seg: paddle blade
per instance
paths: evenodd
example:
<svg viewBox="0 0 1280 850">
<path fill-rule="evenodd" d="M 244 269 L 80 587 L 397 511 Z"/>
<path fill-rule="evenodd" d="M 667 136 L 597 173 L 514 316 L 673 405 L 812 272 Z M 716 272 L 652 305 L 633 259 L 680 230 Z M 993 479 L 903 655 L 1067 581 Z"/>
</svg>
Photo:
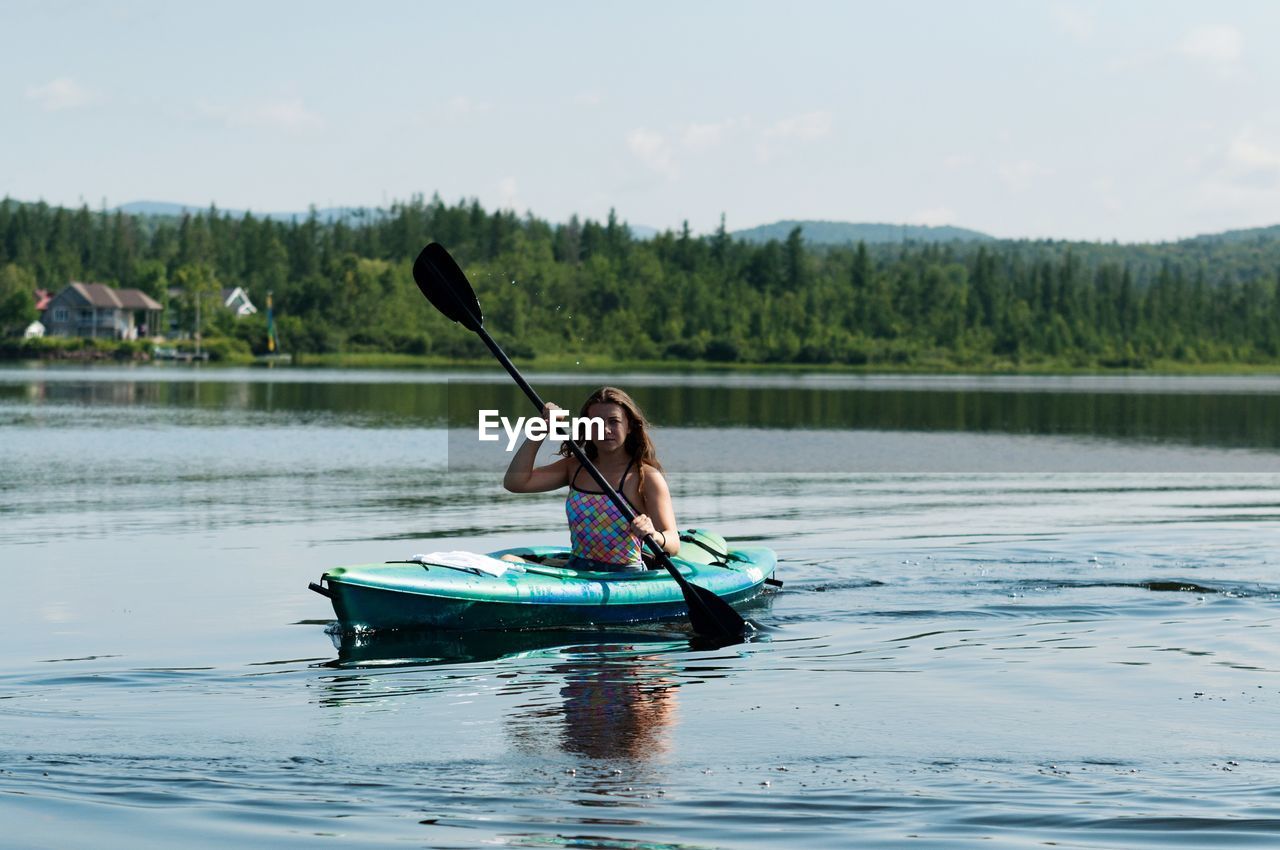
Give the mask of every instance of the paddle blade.
<svg viewBox="0 0 1280 850">
<path fill-rule="evenodd" d="M 721 639 L 741 639 L 746 631 L 747 625 L 744 619 L 724 600 L 712 592 L 685 581 L 680 583 L 689 610 L 691 625 L 696 633 L 703 636 Z"/>
<path fill-rule="evenodd" d="M 480 331 L 483 320 L 482 312 L 474 291 L 464 273 L 444 247 L 434 242 L 427 245 L 419 254 L 413 265 L 414 279 L 424 296 L 445 316 L 474 332 Z"/>
</svg>

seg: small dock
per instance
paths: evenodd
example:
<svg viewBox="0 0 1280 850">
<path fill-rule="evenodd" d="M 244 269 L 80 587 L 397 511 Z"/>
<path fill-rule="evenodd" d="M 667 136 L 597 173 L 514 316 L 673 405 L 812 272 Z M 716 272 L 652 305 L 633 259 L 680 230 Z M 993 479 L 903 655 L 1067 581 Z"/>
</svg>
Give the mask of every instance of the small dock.
<svg viewBox="0 0 1280 850">
<path fill-rule="evenodd" d="M 191 363 L 196 362 L 209 362 L 209 353 L 205 351 L 196 352 L 180 350 L 174 347 L 155 346 L 153 353 L 153 359 L 157 361 L 165 361 Z"/>
<path fill-rule="evenodd" d="M 254 356 L 254 365 L 258 364 L 270 366 L 279 365 L 291 365 L 293 361 L 292 354 L 288 353 L 274 353 Z"/>
</svg>

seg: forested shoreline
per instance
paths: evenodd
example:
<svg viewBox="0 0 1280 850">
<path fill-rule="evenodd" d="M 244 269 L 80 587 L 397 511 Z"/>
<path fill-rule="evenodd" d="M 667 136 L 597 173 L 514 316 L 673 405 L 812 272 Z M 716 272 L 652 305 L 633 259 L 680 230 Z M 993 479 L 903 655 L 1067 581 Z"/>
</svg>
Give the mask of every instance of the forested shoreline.
<svg viewBox="0 0 1280 850">
<path fill-rule="evenodd" d="M 513 356 L 534 359 L 588 355 L 620 362 L 823 365 L 869 368 L 1071 369 L 1280 364 L 1280 239 L 1265 235 L 1247 239 L 1203 238 L 1172 243 L 1132 245 L 1047 241 L 990 241 L 812 247 L 796 229 L 784 240 L 757 245 L 735 240 L 724 230 L 697 238 L 686 228 L 641 241 L 614 217 L 556 224 L 506 211 L 488 211 L 472 200 L 450 204 L 419 198 L 336 222 L 232 218 L 213 209 L 180 218 L 148 217 L 0 201 L 0 331 L 10 335 L 33 316 L 32 289 L 60 290 L 73 279 L 142 290 L 163 302 L 184 328 L 194 327 L 193 299 L 242 285 L 260 308 L 272 292 L 281 347 L 298 354 L 392 354 L 471 360 L 485 355 L 474 335 L 455 330 L 422 299 L 410 276 L 411 261 L 428 240 L 444 243 L 467 271 L 486 310 L 486 325 Z M 202 331 L 263 351 L 266 340 L 265 314 L 236 320 L 226 311 L 204 310 Z"/>
</svg>

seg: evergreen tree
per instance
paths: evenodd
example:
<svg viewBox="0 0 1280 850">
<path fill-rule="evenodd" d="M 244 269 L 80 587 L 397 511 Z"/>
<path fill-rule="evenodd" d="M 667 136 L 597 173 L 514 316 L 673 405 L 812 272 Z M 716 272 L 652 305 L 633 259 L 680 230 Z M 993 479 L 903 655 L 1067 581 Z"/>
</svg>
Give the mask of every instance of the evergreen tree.
<svg viewBox="0 0 1280 850">
<path fill-rule="evenodd" d="M 35 280 L 34 275 L 12 263 L 0 267 L 0 335 L 19 333 L 38 316 L 34 300 Z"/>
</svg>

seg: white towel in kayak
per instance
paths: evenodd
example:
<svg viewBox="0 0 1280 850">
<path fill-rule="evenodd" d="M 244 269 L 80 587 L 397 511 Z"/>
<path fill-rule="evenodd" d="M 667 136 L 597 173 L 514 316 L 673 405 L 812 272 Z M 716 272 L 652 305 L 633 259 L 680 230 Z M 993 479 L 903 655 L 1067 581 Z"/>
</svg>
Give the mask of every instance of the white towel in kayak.
<svg viewBox="0 0 1280 850">
<path fill-rule="evenodd" d="M 481 554 L 464 551 L 450 551 L 413 555 L 409 560 L 417 561 L 428 564 L 437 564 L 500 577 L 509 570 L 525 571 L 520 565 Z"/>
</svg>

